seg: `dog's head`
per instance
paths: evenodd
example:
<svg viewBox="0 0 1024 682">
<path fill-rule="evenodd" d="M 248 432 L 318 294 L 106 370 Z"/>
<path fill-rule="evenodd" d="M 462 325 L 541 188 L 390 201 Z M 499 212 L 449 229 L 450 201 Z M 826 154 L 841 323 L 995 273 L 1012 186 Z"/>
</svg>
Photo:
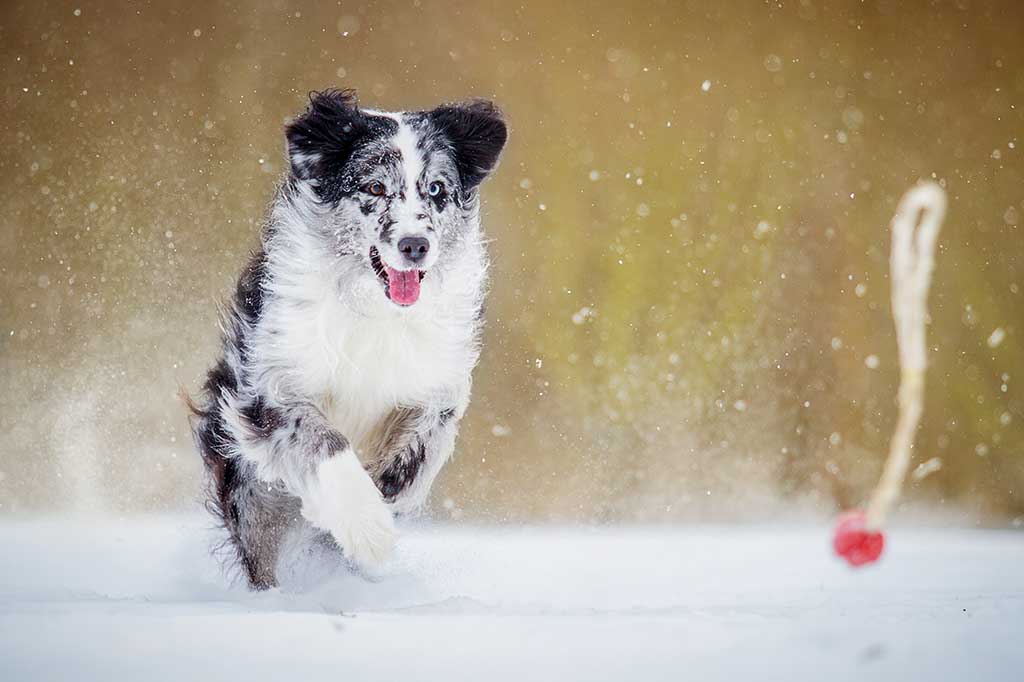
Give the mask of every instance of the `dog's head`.
<svg viewBox="0 0 1024 682">
<path fill-rule="evenodd" d="M 296 181 L 308 183 L 326 220 L 336 255 L 366 268 L 365 275 L 378 279 L 386 296 L 398 306 L 412 306 L 420 297 L 421 281 L 454 257 L 477 213 L 477 187 L 494 168 L 508 135 L 500 112 L 489 102 L 478 101 L 442 106 L 430 111 L 387 113 L 359 109 L 352 91 L 331 90 L 312 94 L 307 110 L 286 127 L 291 173 Z"/>
</svg>

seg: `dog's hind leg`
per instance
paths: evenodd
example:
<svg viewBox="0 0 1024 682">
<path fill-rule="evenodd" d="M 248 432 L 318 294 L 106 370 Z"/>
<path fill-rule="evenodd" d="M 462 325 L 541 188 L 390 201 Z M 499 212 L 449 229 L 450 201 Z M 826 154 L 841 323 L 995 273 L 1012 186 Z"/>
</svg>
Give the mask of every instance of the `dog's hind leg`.
<svg viewBox="0 0 1024 682">
<path fill-rule="evenodd" d="M 232 535 L 237 547 L 241 563 L 254 589 L 264 589 L 278 585 L 276 571 L 284 538 L 297 526 L 306 524 L 301 515 L 299 499 L 289 494 L 279 485 L 269 485 L 256 477 L 250 465 L 241 462 L 241 468 L 248 471 L 237 478 L 237 485 L 227 496 L 229 522 L 234 528 Z"/>
</svg>

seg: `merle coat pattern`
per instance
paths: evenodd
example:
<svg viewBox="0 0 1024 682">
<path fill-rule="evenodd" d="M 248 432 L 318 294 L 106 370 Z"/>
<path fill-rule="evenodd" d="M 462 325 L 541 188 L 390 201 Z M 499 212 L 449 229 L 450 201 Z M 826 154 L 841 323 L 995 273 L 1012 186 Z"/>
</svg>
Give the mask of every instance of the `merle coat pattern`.
<svg viewBox="0 0 1024 682">
<path fill-rule="evenodd" d="M 211 508 L 221 519 L 252 588 L 273 587 L 285 549 L 308 540 L 341 550 L 355 566 L 371 571 L 387 558 L 395 540 L 393 514 L 415 511 L 426 499 L 431 483 L 452 452 L 458 426 L 469 402 L 472 369 L 478 358 L 488 264 L 479 221 L 479 185 L 495 166 L 507 135 L 501 113 L 489 102 L 476 101 L 419 112 L 386 113 L 360 109 L 351 90 L 313 93 L 307 110 L 285 128 L 291 169 L 277 192 L 256 252 L 242 273 L 223 323 L 223 349 L 194 408 L 193 431 L 211 480 Z"/>
</svg>

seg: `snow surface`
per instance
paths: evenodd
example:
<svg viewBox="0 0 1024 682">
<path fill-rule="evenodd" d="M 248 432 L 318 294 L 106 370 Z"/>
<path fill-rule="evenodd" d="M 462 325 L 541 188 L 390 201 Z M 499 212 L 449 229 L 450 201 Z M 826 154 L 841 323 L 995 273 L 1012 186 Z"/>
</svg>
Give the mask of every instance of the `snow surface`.
<svg viewBox="0 0 1024 682">
<path fill-rule="evenodd" d="M 1024 665 L 1024 535 L 1008 531 L 895 529 L 881 565 L 854 572 L 830 556 L 826 526 L 764 527 L 469 528 L 444 526 L 404 528 L 397 558 L 375 582 L 343 572 L 317 582 L 308 577 L 304 592 L 275 590 L 257 595 L 229 585 L 208 550 L 210 535 L 202 518 L 177 517 L 95 521 L 37 520 L 0 523 L 0 680 L 226 679 L 355 680 L 405 677 L 416 680 L 868 680 L 1017 680 Z"/>
</svg>

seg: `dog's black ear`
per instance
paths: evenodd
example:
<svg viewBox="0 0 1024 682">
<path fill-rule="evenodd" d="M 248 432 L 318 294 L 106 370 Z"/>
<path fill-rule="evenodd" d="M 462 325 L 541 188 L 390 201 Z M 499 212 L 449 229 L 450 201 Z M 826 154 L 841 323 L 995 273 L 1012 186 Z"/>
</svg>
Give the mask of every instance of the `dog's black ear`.
<svg viewBox="0 0 1024 682">
<path fill-rule="evenodd" d="M 356 140 L 368 132 L 368 124 L 365 116 L 358 108 L 355 91 L 331 89 L 310 94 L 310 102 L 305 112 L 286 126 L 286 136 L 290 161 L 294 175 L 302 179 L 313 179 L 324 176 L 331 168 L 338 168 L 347 161 Z"/>
<path fill-rule="evenodd" d="M 442 135 L 450 142 L 463 189 L 469 191 L 478 186 L 494 168 L 507 138 L 507 128 L 500 111 L 492 102 L 477 100 L 471 102 L 440 106 L 427 114 L 430 119 Z"/>
</svg>

